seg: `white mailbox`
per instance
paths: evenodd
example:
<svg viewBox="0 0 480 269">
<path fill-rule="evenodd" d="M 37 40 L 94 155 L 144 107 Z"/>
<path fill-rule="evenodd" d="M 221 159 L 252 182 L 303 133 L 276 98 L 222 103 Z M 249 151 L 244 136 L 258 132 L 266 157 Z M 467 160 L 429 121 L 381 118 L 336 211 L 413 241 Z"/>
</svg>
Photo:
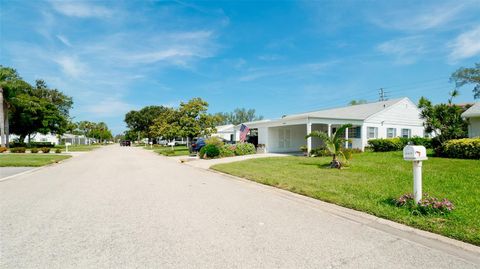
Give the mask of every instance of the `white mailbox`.
<svg viewBox="0 0 480 269">
<path fill-rule="evenodd" d="M 403 150 L 403 156 L 404 160 L 411 161 L 420 161 L 427 160 L 426 148 L 423 146 L 419 146 L 407 145 Z"/>
<path fill-rule="evenodd" d="M 66 146 L 70 146 L 72 144 L 70 142 L 66 142 L 65 144 Z"/>
<path fill-rule="evenodd" d="M 403 150 L 403 156 L 404 160 L 408 161 L 412 161 L 413 165 L 414 189 L 414 199 L 417 204 L 422 198 L 422 161 L 428 159 L 426 153 L 426 149 L 424 146 L 420 146 L 406 145 Z"/>
</svg>

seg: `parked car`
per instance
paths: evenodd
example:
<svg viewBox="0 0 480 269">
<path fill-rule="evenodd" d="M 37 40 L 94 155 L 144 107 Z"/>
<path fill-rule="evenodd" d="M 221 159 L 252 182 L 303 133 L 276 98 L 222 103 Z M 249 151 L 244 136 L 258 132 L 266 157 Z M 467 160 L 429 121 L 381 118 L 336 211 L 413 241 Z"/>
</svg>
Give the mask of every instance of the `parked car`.
<svg viewBox="0 0 480 269">
<path fill-rule="evenodd" d="M 205 139 L 203 138 L 194 138 L 191 143 L 189 149 L 190 153 L 195 153 L 200 151 L 203 146 L 204 148 L 205 144 Z"/>
<path fill-rule="evenodd" d="M 131 141 L 127 140 L 123 140 L 120 142 L 120 146 L 131 146 Z"/>
</svg>

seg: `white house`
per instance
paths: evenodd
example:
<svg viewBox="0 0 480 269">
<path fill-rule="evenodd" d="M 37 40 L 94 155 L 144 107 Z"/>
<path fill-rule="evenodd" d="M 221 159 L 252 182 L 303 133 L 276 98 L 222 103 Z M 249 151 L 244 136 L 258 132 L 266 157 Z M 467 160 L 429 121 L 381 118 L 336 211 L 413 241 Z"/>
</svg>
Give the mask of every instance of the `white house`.
<svg viewBox="0 0 480 269">
<path fill-rule="evenodd" d="M 462 117 L 467 119 L 469 122 L 468 129 L 468 133 L 469 137 L 473 138 L 474 137 L 480 137 L 480 102 L 479 102 L 477 103 L 476 103 L 462 114 Z"/>
<path fill-rule="evenodd" d="M 58 145 L 60 142 L 58 136 L 55 134 L 46 134 L 37 133 L 30 135 L 30 140 L 31 142 L 35 142 L 50 143 L 54 145 Z M 19 136 L 17 135 L 10 135 L 9 141 L 15 141 L 19 139 Z M 29 138 L 25 138 L 25 141 L 22 142 L 27 142 Z"/>
<path fill-rule="evenodd" d="M 235 126 L 232 124 L 227 124 L 229 125 L 225 125 L 217 126 L 215 127 L 216 131 L 217 132 L 210 135 L 213 137 L 218 137 L 224 139 L 228 141 L 236 141 L 240 138 L 238 138 L 238 134 L 236 134 L 234 128 Z"/>
<path fill-rule="evenodd" d="M 306 145 L 309 151 L 320 146 L 322 142 L 317 138 L 305 139 L 306 135 L 312 131 L 323 131 L 329 134 L 334 133 L 342 124 L 350 124 L 354 125 L 345 132 L 345 137 L 349 139 L 346 146 L 363 150 L 368 144 L 368 139 L 381 138 L 424 136 L 424 130 L 423 121 L 420 117 L 420 111 L 414 103 L 408 98 L 400 98 L 391 100 L 310 112 L 285 116 L 279 119 L 245 123 L 254 133 L 258 133 L 258 144 L 264 144 L 266 152 L 276 153 L 289 152 L 298 152 L 300 147 Z M 238 133 L 239 126 L 234 127 Z"/>
</svg>

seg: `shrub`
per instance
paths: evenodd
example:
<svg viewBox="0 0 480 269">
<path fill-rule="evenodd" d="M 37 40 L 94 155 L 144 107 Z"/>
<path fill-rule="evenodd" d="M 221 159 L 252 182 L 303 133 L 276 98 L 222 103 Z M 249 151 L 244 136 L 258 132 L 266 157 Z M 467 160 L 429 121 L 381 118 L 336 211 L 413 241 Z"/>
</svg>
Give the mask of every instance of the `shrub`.
<svg viewBox="0 0 480 269">
<path fill-rule="evenodd" d="M 214 158 L 220 155 L 220 151 L 218 147 L 217 146 L 212 144 L 208 144 L 201 148 L 200 152 L 199 153 L 200 158 Z"/>
<path fill-rule="evenodd" d="M 10 148 L 14 148 L 25 147 L 26 149 L 27 145 L 27 144 L 23 142 L 10 142 L 9 144 Z"/>
<path fill-rule="evenodd" d="M 466 138 L 462 139 L 449 140 L 445 142 L 442 147 L 442 155 L 446 157 L 454 158 L 475 159 L 480 159 L 480 138 Z"/>
<path fill-rule="evenodd" d="M 52 148 L 54 147 L 54 144 L 50 142 L 31 142 L 28 146 L 30 147 L 45 148 L 45 147 Z"/>
<path fill-rule="evenodd" d="M 405 194 L 398 198 L 394 200 L 395 205 L 399 207 L 406 207 L 410 210 L 415 214 L 419 214 L 418 213 L 426 215 L 429 214 L 445 214 L 451 212 L 455 207 L 452 202 L 445 198 L 441 200 L 434 197 L 429 196 L 428 194 L 424 194 L 423 200 L 422 198 L 417 205 L 414 200 L 413 194 Z"/>
<path fill-rule="evenodd" d="M 42 149 L 41 147 L 41 151 L 44 153 L 49 153 L 50 152 L 50 148 L 47 147 L 43 147 Z"/>
<path fill-rule="evenodd" d="M 32 153 L 38 153 L 39 152 L 38 148 L 31 148 L 30 151 Z"/>
<path fill-rule="evenodd" d="M 235 150 L 235 155 L 241 156 L 244 155 L 255 154 L 256 152 L 255 146 L 253 144 L 249 143 L 240 143 L 236 145 Z"/>
<path fill-rule="evenodd" d="M 55 148 L 55 153 L 60 154 L 58 153 L 62 153 L 62 150 L 58 148 L 56 150 Z"/>
<path fill-rule="evenodd" d="M 206 139 L 205 140 L 205 144 L 208 145 L 213 145 L 217 146 L 217 148 L 223 147 L 224 143 L 219 137 L 211 137 Z"/>
<path fill-rule="evenodd" d="M 409 138 L 405 138 L 395 137 L 397 138 L 379 139 L 372 139 L 368 141 L 369 145 L 372 150 L 376 152 L 397 151 L 401 150 L 410 142 L 415 145 L 422 145 L 428 148 L 432 148 L 432 140 L 428 138 L 416 137 Z"/>
<path fill-rule="evenodd" d="M 26 148 L 24 147 L 17 147 L 13 148 L 10 148 L 10 152 L 13 153 L 24 153 L 26 152 Z"/>
<path fill-rule="evenodd" d="M 219 148 L 220 152 L 220 157 L 230 157 L 235 156 L 235 145 L 226 144 Z"/>
<path fill-rule="evenodd" d="M 0 153 L 6 152 L 7 150 L 7 148 L 5 147 L 1 147 L 0 145 Z"/>
<path fill-rule="evenodd" d="M 315 157 L 322 157 L 331 156 L 331 153 L 326 149 L 322 147 L 314 149 L 313 148 L 310 152 L 310 156 Z"/>
</svg>

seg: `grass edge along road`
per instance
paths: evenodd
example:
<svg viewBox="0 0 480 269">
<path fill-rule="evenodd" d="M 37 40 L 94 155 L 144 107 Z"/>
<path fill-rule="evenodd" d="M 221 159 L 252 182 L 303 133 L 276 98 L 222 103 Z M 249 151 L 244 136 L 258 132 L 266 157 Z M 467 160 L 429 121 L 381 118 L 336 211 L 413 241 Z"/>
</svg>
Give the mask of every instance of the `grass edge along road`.
<svg viewBox="0 0 480 269">
<path fill-rule="evenodd" d="M 401 152 L 393 152 L 379 153 L 367 152 L 359 154 L 354 154 L 350 167 L 341 170 L 326 168 L 331 161 L 331 157 L 316 158 L 294 157 L 281 157 L 253 159 L 231 163 L 213 165 L 211 169 L 290 191 L 321 200 L 368 213 L 380 217 L 477 245 L 480 245 L 480 205 L 477 200 L 480 195 L 480 161 L 476 160 L 452 159 L 431 157 L 423 163 L 423 192 L 438 198 L 447 198 L 455 204 L 455 210 L 445 215 L 436 214 L 430 215 L 414 215 L 408 209 L 396 207 L 391 201 L 405 193 L 411 193 L 413 187 L 412 163 L 403 160 Z"/>
<path fill-rule="evenodd" d="M 148 146 L 144 146 L 144 149 L 151 150 L 152 150 L 157 153 L 166 156 L 188 156 L 190 153 L 187 146 L 181 145 L 177 145 L 179 146 L 174 146 L 174 150 L 173 151 L 171 146 L 151 146 L 153 147 Z"/>
<path fill-rule="evenodd" d="M 70 155 L 50 154 L 45 154 L 39 153 L 35 154 L 23 153 L 17 154 L 0 154 L 0 167 L 38 167 L 58 162 L 67 159 L 71 157 Z"/>
<path fill-rule="evenodd" d="M 103 145 L 94 144 L 92 145 L 74 145 L 68 146 L 68 151 L 71 152 L 82 152 L 93 151 L 91 150 L 97 149 L 103 146 Z M 62 150 L 62 152 L 65 152 L 66 148 L 66 146 L 64 145 L 58 145 L 53 148 L 58 148 Z"/>
</svg>

